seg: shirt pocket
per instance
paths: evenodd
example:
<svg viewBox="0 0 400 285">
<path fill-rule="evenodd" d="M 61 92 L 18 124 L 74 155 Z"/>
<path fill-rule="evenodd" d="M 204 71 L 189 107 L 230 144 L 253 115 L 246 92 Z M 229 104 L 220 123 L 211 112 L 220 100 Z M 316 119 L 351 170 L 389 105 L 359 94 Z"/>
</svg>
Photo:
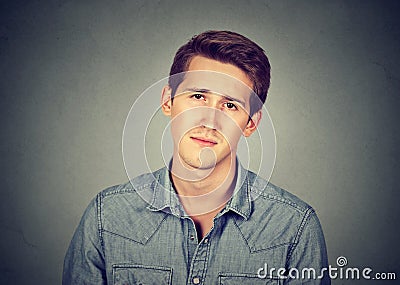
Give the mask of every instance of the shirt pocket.
<svg viewBox="0 0 400 285">
<path fill-rule="evenodd" d="M 227 273 L 221 273 L 219 274 L 218 283 L 220 285 L 279 285 L 283 284 L 281 279 L 275 278 L 260 278 L 257 274 Z"/>
<path fill-rule="evenodd" d="M 114 285 L 149 285 L 153 284 L 168 285 L 172 284 L 172 268 L 167 267 L 151 266 L 138 265 L 128 264 L 118 264 L 113 266 L 113 277 Z"/>
</svg>

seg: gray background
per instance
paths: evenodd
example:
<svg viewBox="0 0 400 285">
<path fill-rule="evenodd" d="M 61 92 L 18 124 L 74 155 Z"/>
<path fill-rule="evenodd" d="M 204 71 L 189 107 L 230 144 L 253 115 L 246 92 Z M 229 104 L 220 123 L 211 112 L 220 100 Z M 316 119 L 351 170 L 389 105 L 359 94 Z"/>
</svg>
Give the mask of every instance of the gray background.
<svg viewBox="0 0 400 285">
<path fill-rule="evenodd" d="M 60 284 L 63 257 L 74 230 L 87 204 L 96 193 L 108 186 L 126 181 L 121 152 L 121 138 L 124 121 L 135 98 L 152 83 L 166 76 L 176 49 L 193 35 L 208 29 L 228 29 L 243 33 L 266 49 L 272 64 L 272 85 L 267 103 L 276 129 L 278 146 L 276 166 L 272 176 L 272 182 L 292 192 L 312 205 L 318 213 L 325 232 L 331 264 L 336 267 L 336 258 L 342 255 L 348 258 L 349 266 L 370 267 L 375 271 L 396 272 L 400 279 L 399 242 L 399 149 L 400 137 L 398 125 L 400 96 L 400 26 L 397 18 L 400 8 L 395 1 L 169 1 L 0 1 L 0 117 L 1 130 L 0 263 L 0 284 Z M 337 280 L 332 284 L 364 284 L 368 282 Z M 370 280 L 367 284 L 395 284 L 396 281 L 375 282 Z"/>
</svg>

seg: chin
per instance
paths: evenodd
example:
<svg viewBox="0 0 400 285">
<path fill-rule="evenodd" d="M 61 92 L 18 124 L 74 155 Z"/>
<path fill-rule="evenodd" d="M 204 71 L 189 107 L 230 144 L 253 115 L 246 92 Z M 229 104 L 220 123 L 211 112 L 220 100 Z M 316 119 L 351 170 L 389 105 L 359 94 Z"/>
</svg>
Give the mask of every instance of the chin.
<svg viewBox="0 0 400 285">
<path fill-rule="evenodd" d="M 196 169 L 200 170 L 204 170 L 211 169 L 215 168 L 215 160 L 203 160 L 203 163 L 198 157 L 196 158 L 190 159 L 186 159 L 182 158 L 182 160 L 188 167 L 193 169 L 196 170 Z"/>
<path fill-rule="evenodd" d="M 213 161 L 212 163 L 204 163 L 199 166 L 198 169 L 205 170 L 214 169 L 216 165 Z"/>
</svg>

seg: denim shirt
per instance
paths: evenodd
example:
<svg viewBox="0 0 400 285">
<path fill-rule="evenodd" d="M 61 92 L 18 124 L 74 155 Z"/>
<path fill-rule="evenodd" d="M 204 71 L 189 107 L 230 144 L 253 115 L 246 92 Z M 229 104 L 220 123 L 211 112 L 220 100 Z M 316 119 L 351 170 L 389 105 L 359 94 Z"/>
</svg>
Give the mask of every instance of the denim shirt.
<svg viewBox="0 0 400 285">
<path fill-rule="evenodd" d="M 193 220 L 186 215 L 171 184 L 167 168 L 140 176 L 123 185 L 111 187 L 99 193 L 88 206 L 74 235 L 64 260 L 63 284 L 183 284 L 253 284 L 330 284 L 329 275 L 325 274 L 320 279 L 321 268 L 328 268 L 325 241 L 319 221 L 312 207 L 293 195 L 239 166 L 234 194 L 223 209 L 214 219 L 212 229 L 199 241 Z M 296 268 L 300 274 L 302 269 L 313 268 L 316 273 L 314 277 L 298 275 L 299 278 L 286 278 L 289 268 Z M 295 276 L 296 271 L 292 271 L 290 276 Z"/>
</svg>

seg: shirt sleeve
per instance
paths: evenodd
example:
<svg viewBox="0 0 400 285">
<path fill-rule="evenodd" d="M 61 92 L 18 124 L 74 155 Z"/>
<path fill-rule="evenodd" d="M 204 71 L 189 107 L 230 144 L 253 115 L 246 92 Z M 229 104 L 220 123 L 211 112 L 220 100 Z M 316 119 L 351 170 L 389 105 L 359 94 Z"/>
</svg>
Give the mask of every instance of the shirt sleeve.
<svg viewBox="0 0 400 285">
<path fill-rule="evenodd" d="M 62 283 L 64 285 L 77 284 L 107 284 L 103 249 L 101 244 L 97 202 L 98 196 L 97 199 L 93 199 L 87 208 L 73 236 L 65 257 L 64 263 Z"/>
<path fill-rule="evenodd" d="M 306 214 L 298 233 L 297 240 L 289 256 L 287 270 L 287 278 L 284 284 L 291 285 L 299 284 L 326 285 L 330 285 L 331 283 L 328 270 L 328 259 L 325 241 L 321 225 L 317 216 L 311 208 Z"/>
</svg>

